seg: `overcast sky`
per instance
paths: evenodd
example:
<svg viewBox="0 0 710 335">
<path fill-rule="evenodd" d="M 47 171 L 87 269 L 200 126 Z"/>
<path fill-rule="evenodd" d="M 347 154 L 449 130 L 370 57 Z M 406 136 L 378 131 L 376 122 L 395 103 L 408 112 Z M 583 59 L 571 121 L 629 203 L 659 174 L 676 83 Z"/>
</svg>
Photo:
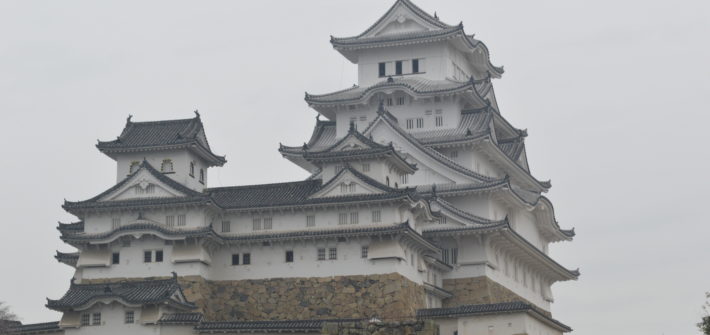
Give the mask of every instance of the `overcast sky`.
<svg viewBox="0 0 710 335">
<path fill-rule="evenodd" d="M 277 153 L 278 143 L 298 145 L 309 139 L 316 113 L 303 102 L 304 92 L 323 93 L 351 86 L 356 80 L 356 68 L 330 47 L 329 35 L 348 36 L 360 33 L 389 8 L 393 0 L 245 1 L 17 1 L 0 1 L 0 148 L 3 221 L 0 225 L 0 297 L 27 323 L 57 320 L 61 315 L 44 308 L 45 298 L 59 298 L 67 288 L 73 269 L 52 259 L 56 250 L 72 251 L 57 238 L 56 222 L 76 219 L 59 208 L 63 200 L 85 200 L 115 183 L 115 163 L 94 148 L 97 139 L 111 140 L 119 134 L 129 113 L 136 121 L 193 117 L 193 109 L 200 108 L 214 152 L 227 155 L 228 165 L 210 171 L 210 187 L 299 180 L 308 175 Z M 502 114 L 518 128 L 528 128 L 527 151 L 532 172 L 540 179 L 553 179 L 550 196 L 562 227 L 576 227 L 577 237 L 573 242 L 553 245 L 552 255 L 567 267 L 582 269 L 579 281 L 555 284 L 554 316 L 575 329 L 575 334 L 694 334 L 705 292 L 710 290 L 708 196 L 710 64 L 710 1 L 597 0 L 593 1 L 417 0 L 419 6 L 453 25 L 463 20 L 467 31 L 488 44 L 493 64 L 505 66 L 506 73 L 495 85 Z"/>
</svg>

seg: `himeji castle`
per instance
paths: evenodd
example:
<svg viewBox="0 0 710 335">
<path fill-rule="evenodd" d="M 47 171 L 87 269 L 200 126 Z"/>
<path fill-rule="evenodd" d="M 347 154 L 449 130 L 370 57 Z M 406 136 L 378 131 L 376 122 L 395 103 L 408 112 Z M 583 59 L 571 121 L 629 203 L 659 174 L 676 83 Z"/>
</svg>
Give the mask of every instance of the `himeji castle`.
<svg viewBox="0 0 710 335">
<path fill-rule="evenodd" d="M 306 93 L 305 102 L 319 114 L 311 135 L 303 145 L 280 145 L 278 151 L 287 159 L 311 174 L 306 180 L 272 184 L 210 188 L 209 171 L 227 164 L 226 158 L 212 151 L 200 114 L 187 119 L 148 121 L 127 120 L 117 139 L 97 142 L 98 150 L 116 162 L 116 184 L 86 200 L 64 202 L 63 208 L 78 219 L 56 227 L 67 247 L 54 257 L 76 271 L 64 295 L 47 298 L 46 308 L 63 313 L 58 322 L 15 326 L 16 334 L 82 334 L 321 333 L 323 326 L 356 320 L 383 321 L 427 320 L 437 324 L 442 335 L 475 334 L 562 334 L 572 329 L 552 316 L 553 283 L 577 279 L 580 273 L 557 263 L 547 249 L 551 243 L 573 240 L 574 231 L 559 227 L 551 201 L 543 195 L 552 185 L 532 175 L 524 146 L 527 132 L 507 122 L 499 108 L 492 83 L 503 75 L 503 69 L 492 64 L 487 46 L 464 31 L 464 24 L 450 25 L 406 0 L 397 0 L 383 16 L 358 36 L 330 39 L 333 48 L 358 67 L 358 85 L 330 93 Z"/>
</svg>

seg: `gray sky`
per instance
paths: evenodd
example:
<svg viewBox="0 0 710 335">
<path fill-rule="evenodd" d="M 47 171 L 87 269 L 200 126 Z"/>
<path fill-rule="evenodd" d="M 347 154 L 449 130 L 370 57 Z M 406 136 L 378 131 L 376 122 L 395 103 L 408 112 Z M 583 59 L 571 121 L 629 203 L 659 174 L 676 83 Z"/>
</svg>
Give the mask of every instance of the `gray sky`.
<svg viewBox="0 0 710 335">
<path fill-rule="evenodd" d="M 45 297 L 59 298 L 68 286 L 72 269 L 53 260 L 55 250 L 72 251 L 57 238 L 56 220 L 74 220 L 60 208 L 63 199 L 84 200 L 111 186 L 115 180 L 115 163 L 94 148 L 96 139 L 111 139 L 118 135 L 130 113 L 136 121 L 191 117 L 195 107 L 201 111 L 213 149 L 230 160 L 224 168 L 211 170 L 211 186 L 302 180 L 307 174 L 278 155 L 278 142 L 297 146 L 309 138 L 316 114 L 303 101 L 304 91 L 322 93 L 348 87 L 356 81 L 355 67 L 331 48 L 328 35 L 347 36 L 360 33 L 389 8 L 393 0 L 245 1 L 0 1 L 0 148 L 3 161 L 0 236 L 0 295 L 26 323 L 58 320 L 59 314 L 44 309 Z M 710 1 L 594 0 L 496 1 L 417 0 L 418 5 L 449 23 L 464 22 L 468 33 L 474 33 L 488 45 L 494 65 L 504 65 L 507 73 L 495 83 L 502 114 L 518 127 L 530 129 L 526 148 L 533 173 L 541 179 L 552 178 L 551 198 L 562 227 L 577 227 L 575 242 L 554 245 L 551 252 L 564 265 L 582 270 L 580 281 L 555 284 L 554 316 L 575 328 L 575 334 L 694 334 L 704 294 L 710 287 L 708 208 L 708 97 L 710 93 Z"/>
</svg>

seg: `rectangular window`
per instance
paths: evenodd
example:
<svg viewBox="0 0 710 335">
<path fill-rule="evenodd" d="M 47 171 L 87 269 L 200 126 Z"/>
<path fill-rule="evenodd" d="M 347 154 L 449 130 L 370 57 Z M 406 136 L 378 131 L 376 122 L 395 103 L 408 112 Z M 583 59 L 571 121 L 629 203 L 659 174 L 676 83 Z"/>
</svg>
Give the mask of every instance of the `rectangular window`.
<svg viewBox="0 0 710 335">
<path fill-rule="evenodd" d="M 337 174 L 344 169 L 344 166 L 342 165 L 336 165 L 334 166 L 335 172 L 335 174 Z"/>
<path fill-rule="evenodd" d="M 324 248 L 318 248 L 317 251 L 317 258 L 320 262 L 321 261 L 326 259 L 326 249 Z"/>
<path fill-rule="evenodd" d="M 294 261 L 294 257 L 293 251 L 286 251 L 285 256 L 285 261 L 288 263 L 290 263 Z"/>
<path fill-rule="evenodd" d="M 424 124 L 423 118 L 417 118 L 416 121 L 417 128 L 423 128 Z"/>
<path fill-rule="evenodd" d="M 351 212 L 350 215 L 350 224 L 357 224 L 359 220 L 358 219 L 358 212 Z"/>
<path fill-rule="evenodd" d="M 369 248 L 368 246 L 362 246 L 361 249 L 361 258 L 366 259 L 368 258 L 368 254 Z"/>
<path fill-rule="evenodd" d="M 365 172 L 369 172 L 370 170 L 370 165 L 369 163 L 366 163 L 362 164 L 362 171 Z"/>
<path fill-rule="evenodd" d="M 406 100 L 406 98 L 404 97 L 399 97 L 397 101 L 397 104 L 400 105 L 404 105 Z"/>
<path fill-rule="evenodd" d="M 458 156 L 458 151 L 451 151 L 450 153 L 450 157 L 453 158 L 457 158 Z"/>
<path fill-rule="evenodd" d="M 120 254 L 117 252 L 113 253 L 112 254 L 112 264 L 119 264 L 120 260 Z"/>
<path fill-rule="evenodd" d="M 339 215 L 338 224 L 341 225 L 347 224 L 348 220 L 348 214 L 346 213 L 339 213 Z"/>
<path fill-rule="evenodd" d="M 391 98 L 387 98 L 387 106 L 393 106 L 393 99 Z"/>
<path fill-rule="evenodd" d="M 124 318 L 124 322 L 127 324 L 132 324 L 135 322 L 135 318 L 134 311 L 126 311 L 125 314 Z"/>
<path fill-rule="evenodd" d="M 351 117 L 350 119 L 350 123 L 348 124 L 352 125 L 352 126 L 356 131 L 357 129 L 357 117 Z"/>
<path fill-rule="evenodd" d="M 400 176 L 400 180 L 401 184 L 405 185 L 408 184 L 408 179 L 409 175 L 407 174 L 403 174 Z"/>
<path fill-rule="evenodd" d="M 373 223 L 377 223 L 381 222 L 381 210 L 375 210 L 373 211 L 372 212 L 372 221 Z"/>
<path fill-rule="evenodd" d="M 144 261 L 145 263 L 149 263 L 152 262 L 152 251 L 144 251 Z"/>
<path fill-rule="evenodd" d="M 240 263 L 240 259 L 239 254 L 232 254 L 232 265 L 239 265 Z"/>
<path fill-rule="evenodd" d="M 100 325 L 101 323 L 101 313 L 93 313 L 92 316 L 92 325 Z"/>
<path fill-rule="evenodd" d="M 90 314 L 86 313 L 81 315 L 81 324 L 82 326 L 86 326 L 90 325 Z"/>
<path fill-rule="evenodd" d="M 186 215 L 184 214 L 182 214 L 177 216 L 177 226 L 186 226 Z"/>
<path fill-rule="evenodd" d="M 426 116 L 430 116 L 432 115 L 432 111 L 430 110 L 426 110 L 425 113 Z"/>
<path fill-rule="evenodd" d="M 249 265 L 251 264 L 250 253 L 244 253 L 242 256 L 242 261 L 243 265 Z"/>
<path fill-rule="evenodd" d="M 308 215 L 306 218 L 306 226 L 309 227 L 314 227 L 315 225 L 315 216 L 313 215 Z"/>
<path fill-rule="evenodd" d="M 273 222 L 272 217 L 267 217 L 263 218 L 263 229 L 266 230 L 271 230 L 273 226 Z"/>
<path fill-rule="evenodd" d="M 163 260 L 163 251 L 161 250 L 156 250 L 155 253 L 155 262 L 162 262 Z"/>
<path fill-rule="evenodd" d="M 355 193 L 356 191 L 356 184 L 354 183 L 350 183 L 352 184 L 348 185 L 348 192 L 351 193 Z"/>
<path fill-rule="evenodd" d="M 436 116 L 435 119 L 435 123 L 436 127 L 440 127 L 443 126 L 443 116 Z"/>
<path fill-rule="evenodd" d="M 223 233 L 227 233 L 231 231 L 231 222 L 229 221 L 222 221 L 222 231 Z"/>
<path fill-rule="evenodd" d="M 413 129 L 414 127 L 414 119 L 407 119 L 406 122 L 406 129 Z"/>
<path fill-rule="evenodd" d="M 343 184 L 340 185 L 340 192 L 343 193 L 347 193 L 348 191 L 348 185 L 347 185 L 343 183 Z"/>
<path fill-rule="evenodd" d="M 451 264 L 458 264 L 458 248 L 452 248 L 451 251 Z"/>
<path fill-rule="evenodd" d="M 253 218 L 253 230 L 256 231 L 261 230 L 261 218 Z"/>
<path fill-rule="evenodd" d="M 447 224 L 447 217 L 443 216 L 445 217 L 441 217 L 439 221 L 440 224 Z"/>
<path fill-rule="evenodd" d="M 119 228 L 121 224 L 121 219 L 119 218 L 112 218 L 112 229 L 114 230 Z"/>
<path fill-rule="evenodd" d="M 419 59 L 413 59 L 412 62 L 412 73 L 419 73 Z"/>
<path fill-rule="evenodd" d="M 434 98 L 434 102 L 441 102 L 441 97 L 437 96 L 435 97 Z"/>
<path fill-rule="evenodd" d="M 380 77 L 385 77 L 386 75 L 386 63 L 384 62 L 382 62 L 378 64 L 379 72 L 378 70 L 379 76 Z"/>
<path fill-rule="evenodd" d="M 402 73 L 402 68 L 403 62 L 401 61 L 396 61 L 395 64 L 395 74 L 397 75 L 401 75 Z"/>
<path fill-rule="evenodd" d="M 331 260 L 336 260 L 337 258 L 337 248 L 329 248 L 328 259 Z"/>
<path fill-rule="evenodd" d="M 173 215 L 169 215 L 167 216 L 166 217 L 166 226 L 171 227 L 175 226 L 175 216 Z"/>
</svg>

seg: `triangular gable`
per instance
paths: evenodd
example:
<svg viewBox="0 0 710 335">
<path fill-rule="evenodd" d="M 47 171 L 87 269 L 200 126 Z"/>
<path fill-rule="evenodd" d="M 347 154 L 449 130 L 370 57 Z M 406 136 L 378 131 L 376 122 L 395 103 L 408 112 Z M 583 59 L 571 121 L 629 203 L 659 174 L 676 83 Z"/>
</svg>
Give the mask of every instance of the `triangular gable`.
<svg viewBox="0 0 710 335">
<path fill-rule="evenodd" d="M 321 189 L 309 196 L 309 198 L 318 198 L 342 196 L 364 195 L 388 193 L 395 190 L 372 179 L 347 166 L 329 181 L 322 186 Z"/>
<path fill-rule="evenodd" d="M 405 154 L 409 161 L 416 164 L 420 173 L 424 173 L 428 174 L 427 179 L 433 183 L 445 184 L 448 183 L 466 183 L 496 180 L 494 178 L 481 175 L 454 162 L 442 154 L 430 148 L 423 146 L 414 138 L 403 130 L 401 130 L 397 124 L 388 120 L 386 114 L 381 113 L 368 127 L 364 132 L 365 136 L 371 135 L 380 142 L 392 142 L 396 150 Z M 439 171 L 448 171 L 449 173 L 443 174 Z"/>
<path fill-rule="evenodd" d="M 127 181 L 119 188 L 101 197 L 96 201 L 112 201 L 159 197 L 163 198 L 168 197 L 183 197 L 185 194 L 159 180 L 152 174 L 144 168 L 138 171 L 129 177 Z"/>
<path fill-rule="evenodd" d="M 425 12 L 412 3 L 408 0 L 397 0 L 393 6 L 377 21 L 363 33 L 357 37 L 364 38 L 399 34 L 424 31 L 439 30 L 452 27 Z"/>
<path fill-rule="evenodd" d="M 377 147 L 381 147 L 375 143 L 366 140 L 360 136 L 356 136 L 354 132 L 351 132 L 334 146 L 328 149 L 327 151 L 342 151 L 363 149 L 367 149 Z"/>
</svg>

